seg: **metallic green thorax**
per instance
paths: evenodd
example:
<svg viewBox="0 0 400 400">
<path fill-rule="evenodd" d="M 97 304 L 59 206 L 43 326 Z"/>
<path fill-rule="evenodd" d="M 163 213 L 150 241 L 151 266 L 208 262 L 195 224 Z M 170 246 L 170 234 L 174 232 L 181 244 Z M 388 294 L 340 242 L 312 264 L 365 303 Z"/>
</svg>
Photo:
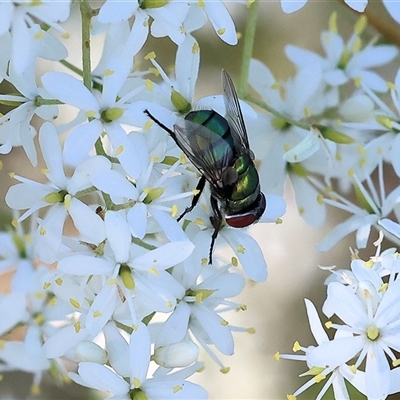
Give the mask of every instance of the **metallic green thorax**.
<svg viewBox="0 0 400 400">
<path fill-rule="evenodd" d="M 198 131 L 191 132 L 191 136 L 190 141 L 199 148 L 204 152 L 204 156 L 213 160 L 207 164 L 221 165 L 221 158 L 225 158 L 223 162 L 226 169 L 232 168 L 237 174 L 237 179 L 233 184 L 227 185 L 222 182 L 214 182 L 211 186 L 211 190 L 214 196 L 218 198 L 224 210 L 229 213 L 236 213 L 241 211 L 252 205 L 257 198 L 260 192 L 259 177 L 254 164 L 248 153 L 245 152 L 239 153 L 235 144 L 230 127 L 226 119 L 216 112 L 212 110 L 200 110 L 191 112 L 184 118 L 201 126 Z M 211 139 L 201 137 L 201 127 L 205 127 L 214 134 Z"/>
</svg>

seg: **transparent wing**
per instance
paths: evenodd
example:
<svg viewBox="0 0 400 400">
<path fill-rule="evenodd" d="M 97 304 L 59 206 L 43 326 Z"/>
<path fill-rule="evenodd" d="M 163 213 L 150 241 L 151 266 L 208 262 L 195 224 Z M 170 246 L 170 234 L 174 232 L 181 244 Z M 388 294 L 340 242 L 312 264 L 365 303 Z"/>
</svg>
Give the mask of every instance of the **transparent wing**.
<svg viewBox="0 0 400 400">
<path fill-rule="evenodd" d="M 223 183 L 227 168 L 230 167 L 235 156 L 234 151 L 230 144 L 226 142 L 223 138 L 204 126 L 188 120 L 183 119 L 173 126 L 175 135 L 174 139 L 177 144 L 190 160 L 209 182 L 218 186 Z"/>
<path fill-rule="evenodd" d="M 231 129 L 231 133 L 237 145 L 241 147 L 243 153 L 243 148 L 249 149 L 249 144 L 248 137 L 244 121 L 239 102 L 233 82 L 228 73 L 224 70 L 221 71 L 225 106 L 226 108 L 226 118 Z"/>
</svg>

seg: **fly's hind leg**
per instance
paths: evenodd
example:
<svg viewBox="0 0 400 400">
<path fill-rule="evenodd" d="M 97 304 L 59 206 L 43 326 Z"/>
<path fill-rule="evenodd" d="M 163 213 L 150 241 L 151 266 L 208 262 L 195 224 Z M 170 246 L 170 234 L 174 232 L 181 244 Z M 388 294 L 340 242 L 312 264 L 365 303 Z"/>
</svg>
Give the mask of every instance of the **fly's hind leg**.
<svg viewBox="0 0 400 400">
<path fill-rule="evenodd" d="M 212 255 L 216 239 L 221 228 L 222 227 L 223 217 L 219 208 L 218 202 L 212 195 L 210 198 L 211 205 L 214 213 L 214 215 L 210 217 L 210 220 L 214 228 L 214 231 L 211 238 L 211 242 L 209 254 L 209 264 L 212 264 Z"/>
<path fill-rule="evenodd" d="M 198 202 L 201 194 L 205 186 L 206 180 L 204 176 L 202 176 L 199 181 L 195 189 L 196 193 L 193 198 L 190 206 L 185 208 L 184 212 L 178 217 L 177 221 L 180 221 L 187 213 L 191 212 Z"/>
</svg>

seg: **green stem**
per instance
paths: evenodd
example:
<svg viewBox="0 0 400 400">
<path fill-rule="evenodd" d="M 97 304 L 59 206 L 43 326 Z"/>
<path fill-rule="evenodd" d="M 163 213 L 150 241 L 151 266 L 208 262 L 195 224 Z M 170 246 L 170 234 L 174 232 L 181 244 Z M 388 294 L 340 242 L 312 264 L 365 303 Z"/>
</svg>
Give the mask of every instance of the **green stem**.
<svg viewBox="0 0 400 400">
<path fill-rule="evenodd" d="M 91 56 L 90 52 L 91 48 L 90 35 L 90 28 L 92 15 L 92 11 L 90 6 L 88 0 L 80 0 L 80 6 L 82 25 L 82 65 L 83 70 L 82 72 L 84 86 L 85 85 L 90 91 L 92 87 L 91 70 Z"/>
<path fill-rule="evenodd" d="M 243 99 L 252 103 L 258 106 L 267 111 L 273 115 L 284 120 L 285 121 L 289 124 L 306 130 L 310 130 L 311 126 L 309 124 L 300 122 L 295 120 L 288 116 L 281 113 L 272 107 L 268 105 L 264 102 L 255 98 L 250 95 L 246 95 Z"/>
<path fill-rule="evenodd" d="M 83 76 L 83 72 L 82 69 L 79 68 L 69 62 L 65 60 L 60 60 L 60 63 L 66 67 L 70 70 L 74 72 L 80 76 Z"/>
<path fill-rule="evenodd" d="M 239 80 L 238 91 L 238 96 L 241 98 L 245 98 L 247 91 L 247 84 L 249 73 L 250 63 L 252 56 L 254 44 L 256 27 L 257 23 L 257 18 L 259 6 L 259 0 L 255 0 L 249 7 L 248 21 L 245 32 L 243 53 L 241 71 Z"/>
</svg>

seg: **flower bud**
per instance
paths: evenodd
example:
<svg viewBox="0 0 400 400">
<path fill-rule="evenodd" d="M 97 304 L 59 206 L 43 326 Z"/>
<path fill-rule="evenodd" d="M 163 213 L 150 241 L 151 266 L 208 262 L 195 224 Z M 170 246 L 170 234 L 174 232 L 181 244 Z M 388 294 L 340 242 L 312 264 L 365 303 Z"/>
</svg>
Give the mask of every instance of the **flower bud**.
<svg viewBox="0 0 400 400">
<path fill-rule="evenodd" d="M 75 355 L 79 361 L 88 362 L 86 361 L 102 364 L 106 363 L 108 359 L 107 352 L 98 345 L 93 342 L 89 341 L 83 341 L 78 344 L 75 348 Z"/>
<path fill-rule="evenodd" d="M 166 368 L 184 367 L 189 365 L 196 361 L 199 353 L 199 350 L 197 345 L 191 341 L 184 341 L 182 342 L 175 343 L 165 346 L 161 346 L 156 349 L 152 358 L 157 364 Z"/>
</svg>

